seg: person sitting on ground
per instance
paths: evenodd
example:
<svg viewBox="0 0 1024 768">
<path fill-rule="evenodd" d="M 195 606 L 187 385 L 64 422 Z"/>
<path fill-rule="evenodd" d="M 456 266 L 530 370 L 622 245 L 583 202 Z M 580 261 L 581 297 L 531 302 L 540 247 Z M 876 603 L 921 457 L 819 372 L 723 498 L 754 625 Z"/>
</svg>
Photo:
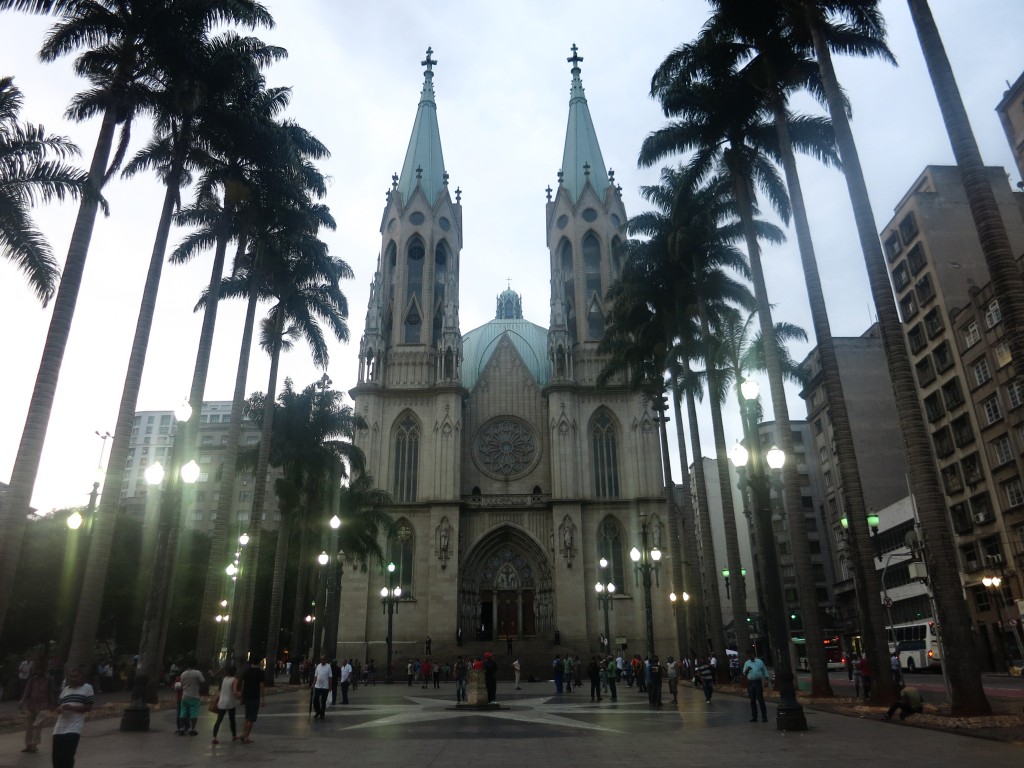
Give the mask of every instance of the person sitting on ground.
<svg viewBox="0 0 1024 768">
<path fill-rule="evenodd" d="M 899 700 L 890 706 L 884 718 L 886 720 L 891 720 L 894 713 L 898 710 L 900 711 L 899 720 L 904 720 L 912 714 L 923 712 L 923 701 L 919 692 L 914 687 L 906 686 L 902 688 Z"/>
</svg>

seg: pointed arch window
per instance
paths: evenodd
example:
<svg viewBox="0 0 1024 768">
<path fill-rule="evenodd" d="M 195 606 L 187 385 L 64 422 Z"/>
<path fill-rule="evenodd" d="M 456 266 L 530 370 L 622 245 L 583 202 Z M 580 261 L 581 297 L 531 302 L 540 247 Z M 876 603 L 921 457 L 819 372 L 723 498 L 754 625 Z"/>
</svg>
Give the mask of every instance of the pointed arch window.
<svg viewBox="0 0 1024 768">
<path fill-rule="evenodd" d="M 586 294 L 588 301 L 596 294 L 599 301 L 603 299 L 601 279 L 601 252 L 599 240 L 593 233 L 589 233 L 583 238 L 582 249 L 585 277 Z"/>
<path fill-rule="evenodd" d="M 595 296 L 590 299 L 590 304 L 587 315 L 588 339 L 594 341 L 598 341 L 602 339 L 605 331 L 605 323 L 600 304 Z"/>
<path fill-rule="evenodd" d="M 415 538 L 412 527 L 406 520 L 400 520 L 395 528 L 395 535 L 389 540 L 388 549 L 388 562 L 395 563 L 394 584 L 402 589 L 402 598 L 413 598 Z"/>
<path fill-rule="evenodd" d="M 617 236 L 612 239 L 611 249 L 612 263 L 614 272 L 614 276 L 617 277 L 621 274 L 623 258 L 623 244 L 620 238 Z"/>
<path fill-rule="evenodd" d="M 394 447 L 394 489 L 393 494 L 395 502 L 415 502 L 417 493 L 418 465 L 418 453 L 420 438 L 420 431 L 416 420 L 410 415 L 406 415 L 400 420 L 395 434 Z"/>
<path fill-rule="evenodd" d="M 622 537 L 620 528 L 616 520 L 609 515 L 601 523 L 598 530 L 598 540 L 597 545 L 598 559 L 603 558 L 607 560 L 608 566 L 603 572 L 599 572 L 599 579 L 603 581 L 609 578 L 619 591 L 625 592 L 624 567 Z"/>
<path fill-rule="evenodd" d="M 394 241 L 390 241 L 387 247 L 384 261 L 385 267 L 386 283 L 388 287 L 387 300 L 389 304 L 394 301 L 395 291 L 395 280 L 397 260 L 397 247 Z"/>
<path fill-rule="evenodd" d="M 420 343 L 421 337 L 422 316 L 413 304 L 422 306 L 425 249 L 422 240 L 417 237 L 412 240 L 407 249 L 407 265 L 406 306 L 411 306 L 406 316 L 405 326 L 405 343 Z"/>
<path fill-rule="evenodd" d="M 559 262 L 563 283 L 563 295 L 565 307 L 567 329 L 569 333 L 570 345 L 575 344 L 577 339 L 574 287 L 574 276 L 572 244 L 567 240 L 563 240 L 559 248 Z"/>
<path fill-rule="evenodd" d="M 593 420 L 591 432 L 593 454 L 592 459 L 594 469 L 595 487 L 595 498 L 619 498 L 619 483 L 617 453 L 617 444 L 615 427 L 607 411 L 600 411 Z"/>
</svg>

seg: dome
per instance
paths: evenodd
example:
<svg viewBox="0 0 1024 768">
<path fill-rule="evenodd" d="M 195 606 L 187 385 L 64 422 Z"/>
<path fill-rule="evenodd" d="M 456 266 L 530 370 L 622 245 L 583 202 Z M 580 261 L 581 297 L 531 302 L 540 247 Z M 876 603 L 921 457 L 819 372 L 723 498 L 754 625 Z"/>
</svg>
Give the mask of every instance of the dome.
<svg viewBox="0 0 1024 768">
<path fill-rule="evenodd" d="M 498 318 L 472 330 L 463 336 L 462 385 L 468 389 L 473 389 L 484 367 L 490 359 L 502 337 L 508 337 L 537 383 L 542 386 L 548 382 L 547 338 L 548 330 L 522 318 Z"/>
<path fill-rule="evenodd" d="M 496 319 L 523 319 L 521 296 L 517 293 L 509 288 L 499 294 L 497 298 Z"/>
</svg>

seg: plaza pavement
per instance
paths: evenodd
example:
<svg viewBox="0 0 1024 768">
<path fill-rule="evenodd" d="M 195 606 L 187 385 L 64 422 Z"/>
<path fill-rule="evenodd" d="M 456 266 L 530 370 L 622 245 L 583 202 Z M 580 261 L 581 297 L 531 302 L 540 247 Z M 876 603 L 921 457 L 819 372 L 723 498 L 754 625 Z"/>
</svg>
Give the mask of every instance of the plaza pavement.
<svg viewBox="0 0 1024 768">
<path fill-rule="evenodd" d="M 931 768 L 960 767 L 968 762 L 990 768 L 1021 765 L 1024 746 L 806 709 L 809 730 L 803 734 L 776 731 L 771 700 L 768 723 L 749 723 L 749 704 L 742 698 L 717 692 L 709 706 L 699 691 L 681 684 L 678 704 L 650 709 L 645 695 L 621 685 L 617 702 L 590 703 L 588 685 L 573 694 L 554 695 L 550 683 L 524 683 L 521 692 L 503 681 L 497 690 L 501 709 L 484 712 L 454 708 L 454 687 L 450 682 L 438 690 L 401 684 L 359 688 L 350 694 L 350 705 L 330 708 L 324 722 L 310 721 L 306 691 L 292 690 L 270 694 L 255 728 L 251 745 L 232 744 L 226 720 L 222 726 L 220 746 L 210 745 L 214 716 L 203 711 L 197 737 L 175 736 L 172 710 L 154 711 L 149 733 L 122 733 L 117 716 L 88 721 L 78 753 L 77 768 L 188 768 L 192 766 L 279 766 L 348 765 L 369 768 L 537 766 L 654 766 L 874 766 L 890 763 Z M 0 768 L 50 765 L 50 728 L 46 728 L 39 754 L 22 754 L 23 732 L 8 729 L 0 737 Z"/>
</svg>

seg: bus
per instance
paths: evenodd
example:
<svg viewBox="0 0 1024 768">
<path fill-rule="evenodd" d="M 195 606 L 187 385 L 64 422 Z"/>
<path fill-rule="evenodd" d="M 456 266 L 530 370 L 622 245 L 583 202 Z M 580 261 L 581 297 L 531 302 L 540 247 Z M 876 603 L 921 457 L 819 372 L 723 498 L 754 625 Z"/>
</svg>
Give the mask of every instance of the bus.
<svg viewBox="0 0 1024 768">
<path fill-rule="evenodd" d="M 846 658 L 842 648 L 841 639 L 838 635 L 824 638 L 825 653 L 828 670 L 835 670 L 846 669 Z M 792 641 L 796 651 L 799 669 L 803 671 L 809 671 L 809 664 L 805 648 L 806 641 L 804 637 L 794 637 Z"/>
<path fill-rule="evenodd" d="M 933 620 L 928 619 L 889 627 L 889 651 L 898 653 L 902 670 L 910 672 L 941 669 L 941 647 L 939 625 Z"/>
</svg>

